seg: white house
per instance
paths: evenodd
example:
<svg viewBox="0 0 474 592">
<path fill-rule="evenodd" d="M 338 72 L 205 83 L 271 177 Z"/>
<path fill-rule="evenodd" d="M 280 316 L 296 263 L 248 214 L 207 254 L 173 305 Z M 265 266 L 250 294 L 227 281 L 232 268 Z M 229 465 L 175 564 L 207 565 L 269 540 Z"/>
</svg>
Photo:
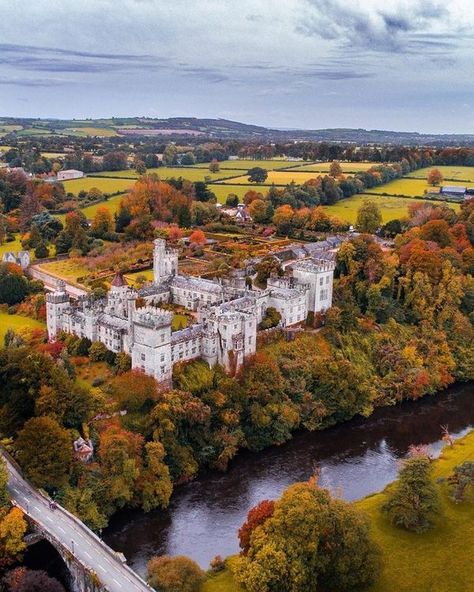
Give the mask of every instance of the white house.
<svg viewBox="0 0 474 592">
<path fill-rule="evenodd" d="M 84 177 L 84 172 L 77 170 L 73 169 L 69 169 L 67 170 L 63 170 L 58 172 L 57 175 L 57 181 L 64 181 L 68 180 L 77 179 Z"/>
</svg>

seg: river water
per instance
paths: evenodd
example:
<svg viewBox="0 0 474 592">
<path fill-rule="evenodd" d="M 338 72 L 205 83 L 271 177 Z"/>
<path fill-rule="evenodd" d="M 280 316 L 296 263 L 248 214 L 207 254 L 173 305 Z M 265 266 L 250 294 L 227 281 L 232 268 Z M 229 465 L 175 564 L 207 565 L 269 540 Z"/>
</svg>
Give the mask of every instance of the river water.
<svg viewBox="0 0 474 592">
<path fill-rule="evenodd" d="M 406 455 L 410 444 L 427 444 L 434 455 L 442 449 L 440 425 L 448 425 L 452 436 L 461 437 L 474 426 L 474 383 L 455 387 L 443 393 L 414 402 L 406 402 L 395 407 L 379 409 L 368 419 L 359 418 L 320 432 L 298 432 L 289 443 L 257 453 L 242 452 L 232 463 L 226 473 L 208 472 L 196 480 L 176 489 L 169 508 L 148 513 L 129 511 L 116 515 L 103 535 L 104 540 L 114 549 L 123 552 L 132 568 L 142 575 L 146 573 L 146 563 L 155 554 L 184 554 L 196 560 L 203 568 L 207 568 L 210 560 L 219 553 L 224 557 L 238 551 L 237 530 L 243 522 L 249 509 L 263 499 L 276 499 L 290 483 L 308 479 L 318 466 L 321 472 L 320 483 L 348 500 L 355 500 L 382 489 L 396 477 L 398 460 Z"/>
</svg>

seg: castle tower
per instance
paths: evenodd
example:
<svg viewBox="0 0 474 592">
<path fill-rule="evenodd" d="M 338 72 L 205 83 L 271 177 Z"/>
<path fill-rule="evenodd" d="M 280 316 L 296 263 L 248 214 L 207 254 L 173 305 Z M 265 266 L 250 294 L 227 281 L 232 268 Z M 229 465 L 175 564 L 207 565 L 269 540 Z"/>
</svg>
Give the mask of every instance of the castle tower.
<svg viewBox="0 0 474 592">
<path fill-rule="evenodd" d="M 70 300 L 65 288 L 65 283 L 63 280 L 59 280 L 55 291 L 46 295 L 46 305 L 48 338 L 53 341 L 57 335 L 63 328 L 63 316 L 69 307 L 70 303 Z"/>
<path fill-rule="evenodd" d="M 166 247 L 166 240 L 157 238 L 154 242 L 153 264 L 154 276 L 154 283 L 159 284 L 163 281 L 171 276 L 176 275 L 178 270 L 178 251 Z"/>
<path fill-rule="evenodd" d="M 123 318 L 126 318 L 128 314 L 127 298 L 130 288 L 126 280 L 121 272 L 117 272 L 111 283 L 111 287 L 107 297 L 107 313 Z"/>
<path fill-rule="evenodd" d="M 322 259 L 304 260 L 293 265 L 293 277 L 298 284 L 309 285 L 308 298 L 308 312 L 321 312 L 329 309 L 332 305 L 333 285 L 333 281 L 335 265 L 334 261 Z"/>
</svg>

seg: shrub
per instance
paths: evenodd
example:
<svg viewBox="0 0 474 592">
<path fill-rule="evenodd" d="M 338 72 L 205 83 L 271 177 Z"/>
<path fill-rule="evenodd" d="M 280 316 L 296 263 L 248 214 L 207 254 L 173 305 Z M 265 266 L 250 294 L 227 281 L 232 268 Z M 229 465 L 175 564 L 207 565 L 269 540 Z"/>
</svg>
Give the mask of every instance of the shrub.
<svg viewBox="0 0 474 592">
<path fill-rule="evenodd" d="M 204 579 L 204 571 L 193 561 L 185 556 L 178 556 L 174 557 L 166 556 L 156 557 L 151 559 L 148 564 L 148 583 L 158 592 L 198 592 Z"/>
<path fill-rule="evenodd" d="M 100 342 L 95 342 L 90 345 L 89 351 L 89 357 L 91 361 L 96 362 L 103 361 L 108 350 L 104 344 Z"/>
<path fill-rule="evenodd" d="M 448 482 L 450 486 L 452 499 L 457 502 L 464 501 L 469 492 L 474 492 L 474 461 L 466 461 L 461 464 L 456 466 L 454 469 L 453 474 L 448 477 Z"/>
</svg>

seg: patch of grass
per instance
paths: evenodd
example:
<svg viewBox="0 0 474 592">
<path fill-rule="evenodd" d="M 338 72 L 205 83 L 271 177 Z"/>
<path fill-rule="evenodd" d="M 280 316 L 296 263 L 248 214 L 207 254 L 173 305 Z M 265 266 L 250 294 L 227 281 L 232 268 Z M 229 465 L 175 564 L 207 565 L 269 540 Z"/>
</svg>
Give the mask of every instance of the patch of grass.
<svg viewBox="0 0 474 592">
<path fill-rule="evenodd" d="M 205 169 L 186 167 L 160 167 L 156 168 L 147 169 L 147 174 L 156 173 L 161 179 L 165 180 L 173 177 L 177 178 L 181 177 L 192 182 L 200 181 L 204 181 L 206 177 L 210 177 L 211 180 L 216 180 L 233 174 L 232 171 L 212 173 Z M 121 171 L 105 171 L 101 173 L 96 173 L 103 177 L 111 177 L 119 179 L 124 178 L 132 178 L 137 179 L 141 176 L 133 169 Z"/>
<path fill-rule="evenodd" d="M 10 315 L 0 311 L 0 347 L 3 346 L 5 334 L 7 333 L 8 329 L 12 329 L 17 333 L 21 333 L 33 329 L 41 328 L 42 329 L 46 329 L 46 325 L 44 323 L 28 317 L 17 315 Z"/>
<path fill-rule="evenodd" d="M 318 173 L 308 172 L 294 172 L 293 170 L 283 171 L 277 171 L 269 171 L 267 178 L 264 183 L 264 185 L 269 185 L 273 184 L 280 185 L 287 185 L 293 182 L 297 184 L 302 184 L 310 179 L 315 179 L 318 175 Z M 227 181 L 223 181 L 223 183 L 229 183 L 246 184 L 253 185 L 248 180 L 248 175 L 244 175 Z"/>
<path fill-rule="evenodd" d="M 183 329 L 187 327 L 189 323 L 188 317 L 185 315 L 178 313 L 174 313 L 172 321 L 172 330 L 175 331 Z"/>
<path fill-rule="evenodd" d="M 200 592 L 244 592 L 243 588 L 235 581 L 232 572 L 233 563 L 237 557 L 233 556 L 226 559 L 226 568 L 222 571 L 216 574 L 209 575 L 208 577 L 201 587 Z"/>
<path fill-rule="evenodd" d="M 438 191 L 438 189 L 428 185 L 426 181 L 422 179 L 404 178 L 395 180 L 383 185 L 370 189 L 370 193 L 396 195 L 402 195 L 410 197 L 424 197 L 425 192 Z M 449 182 L 450 185 L 458 185 L 462 186 L 466 184 L 460 182 Z"/>
<path fill-rule="evenodd" d="M 125 192 L 133 186 L 135 182 L 133 179 L 98 177 L 84 177 L 84 178 L 62 181 L 66 192 L 77 196 L 80 191 L 85 191 L 87 192 L 94 187 L 99 189 L 104 193 Z"/>
<path fill-rule="evenodd" d="M 77 259 L 62 259 L 60 260 L 46 263 L 40 266 L 45 271 L 63 279 L 69 282 L 77 283 L 78 279 L 89 274 L 89 270 Z"/>
<path fill-rule="evenodd" d="M 234 194 L 238 196 L 241 202 L 243 202 L 243 198 L 248 191 L 253 190 L 260 192 L 264 195 L 268 192 L 269 188 L 268 186 L 260 185 L 241 185 L 219 184 L 213 184 L 208 187 L 216 196 L 218 202 L 224 204 L 228 195 L 230 194 Z"/>
<path fill-rule="evenodd" d="M 434 166 L 419 169 L 408 174 L 408 177 L 415 178 L 421 178 L 425 179 L 431 170 L 435 168 L 441 171 L 445 179 L 452 179 L 462 181 L 474 182 L 474 166 L 442 166 L 432 165 Z M 450 183 L 444 182 L 441 184 L 448 184 Z"/>
<path fill-rule="evenodd" d="M 374 166 L 376 166 L 384 163 L 374 162 L 340 162 L 340 166 L 345 174 L 352 173 L 368 170 Z M 303 165 L 293 170 L 296 171 L 303 171 L 325 173 L 329 172 L 332 161 L 330 162 L 325 162 Z"/>
<path fill-rule="evenodd" d="M 256 160 L 240 159 L 238 160 L 228 160 L 219 163 L 221 171 L 228 169 L 238 169 L 246 171 L 255 167 L 260 167 L 266 170 L 272 170 L 292 166 L 298 163 L 288 161 L 283 159 L 263 160 Z M 210 163 L 201 163 L 194 165 L 200 168 L 208 169 Z"/>
<path fill-rule="evenodd" d="M 149 270 L 145 270 L 131 273 L 127 274 L 124 276 L 127 281 L 130 285 L 135 285 L 136 279 L 139 276 L 144 276 L 147 280 L 148 281 L 153 281 L 154 274 L 153 273 L 153 269 L 147 269 Z"/>
<path fill-rule="evenodd" d="M 106 137 L 119 136 L 115 129 L 110 128 L 92 127 L 86 127 L 68 128 L 60 131 L 65 134 L 84 137 L 87 136 L 95 136 Z"/>
<path fill-rule="evenodd" d="M 99 208 L 107 208 L 113 216 L 119 209 L 120 203 L 125 194 L 120 194 L 107 199 L 109 200 L 104 201 L 82 208 L 82 211 L 87 218 L 90 219 L 94 218 L 96 213 Z"/>
</svg>

